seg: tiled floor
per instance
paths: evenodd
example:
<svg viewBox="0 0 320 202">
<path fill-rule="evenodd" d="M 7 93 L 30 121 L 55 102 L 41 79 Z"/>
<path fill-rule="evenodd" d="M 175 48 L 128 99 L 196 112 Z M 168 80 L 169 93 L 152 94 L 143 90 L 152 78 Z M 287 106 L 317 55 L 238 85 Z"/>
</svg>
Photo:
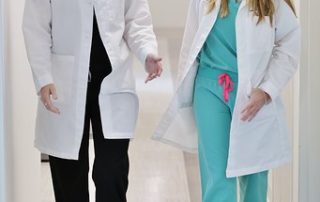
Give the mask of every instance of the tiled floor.
<svg viewBox="0 0 320 202">
<path fill-rule="evenodd" d="M 151 141 L 150 137 L 158 121 L 165 110 L 172 95 L 173 87 L 173 79 L 176 74 L 178 53 L 179 54 L 181 30 L 159 30 L 158 35 L 160 53 L 164 60 L 163 62 L 165 70 L 161 78 L 146 85 L 144 82 L 146 75 L 143 68 L 137 60 L 135 63 L 135 72 L 137 80 L 137 89 L 140 99 L 140 115 L 137 128 L 136 137 L 131 143 L 130 150 L 130 183 L 128 193 L 128 202 L 199 202 L 200 198 L 198 170 L 196 156 L 192 154 L 186 154 L 174 148 L 152 140 Z M 45 162 L 42 166 L 42 202 L 54 202 L 49 167 Z M 92 181 L 90 181 L 90 187 L 91 201 L 94 201 L 94 187 Z M 90 148 L 90 154 L 93 158 L 93 145 L 91 141 Z"/>
</svg>

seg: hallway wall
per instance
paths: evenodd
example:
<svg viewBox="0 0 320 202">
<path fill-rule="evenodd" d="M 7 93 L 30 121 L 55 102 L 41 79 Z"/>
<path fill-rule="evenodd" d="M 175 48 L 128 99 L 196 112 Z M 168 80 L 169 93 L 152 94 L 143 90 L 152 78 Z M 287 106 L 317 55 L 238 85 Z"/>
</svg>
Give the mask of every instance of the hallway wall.
<svg viewBox="0 0 320 202">
<path fill-rule="evenodd" d="M 165 29 L 172 28 L 183 28 L 185 24 L 185 17 L 187 12 L 187 8 L 189 3 L 189 0 L 149 0 L 149 3 L 151 11 L 153 18 L 154 27 L 157 29 L 162 28 L 167 28 Z"/>
<path fill-rule="evenodd" d="M 24 3 L 24 0 L 5 0 L 5 11 L 6 17 L 5 21 L 6 29 L 6 72 L 6 92 L 5 96 L 6 102 L 6 116 L 7 152 L 7 175 L 8 179 L 7 190 L 8 198 L 6 202 L 39 202 L 40 178 L 40 153 L 33 148 L 36 102 L 36 96 L 31 76 L 31 72 L 27 60 L 24 45 L 21 26 Z"/>
<path fill-rule="evenodd" d="M 319 122 L 320 106 L 319 107 L 320 99 L 320 89 L 319 91 L 320 82 L 319 78 L 320 72 L 320 25 L 319 27 L 320 19 L 319 11 L 320 5 L 320 0 L 304 0 L 301 4 L 302 43 L 302 58 L 300 72 L 300 125 L 299 123 L 300 131 L 300 148 L 299 155 L 300 153 L 299 188 L 299 202 L 318 202 L 320 197 L 319 186 L 320 188 L 320 177 L 319 173 L 320 167 L 320 146 L 319 148 L 320 140 L 320 126 Z"/>
<path fill-rule="evenodd" d="M 4 126 L 5 128 L 4 119 L 4 113 L 3 115 L 4 109 L 4 93 L 5 89 L 4 84 L 4 59 L 3 50 L 4 46 L 3 25 L 3 10 L 4 12 L 3 5 L 3 0 L 0 0 L 0 202 L 5 202 L 6 200 L 6 178 L 5 171 L 6 173 L 5 164 L 5 134 Z"/>
</svg>

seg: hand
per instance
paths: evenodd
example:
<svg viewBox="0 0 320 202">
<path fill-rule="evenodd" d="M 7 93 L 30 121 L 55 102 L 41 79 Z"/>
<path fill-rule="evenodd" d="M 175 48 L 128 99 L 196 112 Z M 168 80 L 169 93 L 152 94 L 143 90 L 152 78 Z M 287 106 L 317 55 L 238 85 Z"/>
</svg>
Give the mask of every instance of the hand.
<svg viewBox="0 0 320 202">
<path fill-rule="evenodd" d="M 257 88 L 258 89 L 254 89 L 250 97 L 249 103 L 246 106 L 241 112 L 242 116 L 241 120 L 244 121 L 251 121 L 256 115 L 263 106 L 271 99 L 269 95 L 261 89 Z"/>
<path fill-rule="evenodd" d="M 161 64 L 162 58 L 159 57 L 151 54 L 149 54 L 146 59 L 145 65 L 146 71 L 148 74 L 147 79 L 146 77 L 145 83 L 146 83 L 156 78 L 161 76 L 163 70 L 162 67 L 162 62 Z"/>
<path fill-rule="evenodd" d="M 60 112 L 58 108 L 53 105 L 51 98 L 54 98 L 52 99 L 56 100 L 58 99 L 55 86 L 54 84 L 50 84 L 41 88 L 40 92 L 41 100 L 43 104 L 46 108 L 47 110 L 52 112 L 56 114 L 60 114 Z"/>
</svg>

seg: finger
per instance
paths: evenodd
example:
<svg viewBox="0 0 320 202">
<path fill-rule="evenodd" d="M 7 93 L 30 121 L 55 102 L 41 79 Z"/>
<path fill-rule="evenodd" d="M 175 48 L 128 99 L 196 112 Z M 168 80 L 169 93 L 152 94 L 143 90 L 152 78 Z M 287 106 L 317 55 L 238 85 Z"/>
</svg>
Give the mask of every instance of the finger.
<svg viewBox="0 0 320 202">
<path fill-rule="evenodd" d="M 48 105 L 48 101 L 50 97 L 50 95 L 49 90 L 45 90 L 43 91 L 42 91 L 41 95 L 41 99 L 42 103 L 46 106 Z"/>
<path fill-rule="evenodd" d="M 152 60 L 157 63 L 157 62 L 161 62 L 162 60 L 162 58 L 155 56 L 151 58 L 153 59 Z"/>
<path fill-rule="evenodd" d="M 50 104 L 51 102 L 49 96 L 47 96 L 43 98 L 43 103 L 47 110 L 49 110 Z"/>
<path fill-rule="evenodd" d="M 256 116 L 262 108 L 264 106 L 259 106 L 259 108 L 258 106 L 252 114 L 251 119 L 250 117 L 249 121 L 252 121 Z"/>
<path fill-rule="evenodd" d="M 249 106 L 246 106 L 241 112 L 241 114 L 244 114 L 249 108 Z"/>
<path fill-rule="evenodd" d="M 48 109 L 51 113 L 52 112 L 56 114 L 60 114 L 60 113 L 59 109 L 52 104 L 50 105 L 49 105 Z"/>
<path fill-rule="evenodd" d="M 242 118 L 241 120 L 244 121 L 248 121 L 251 116 L 251 113 L 247 112 Z"/>
<path fill-rule="evenodd" d="M 44 106 L 45 106 L 47 110 L 57 114 L 60 114 L 60 112 L 58 108 L 54 106 L 50 98 L 49 94 L 45 97 L 44 98 L 43 103 L 44 101 Z"/>
<path fill-rule="evenodd" d="M 50 100 L 48 104 L 47 109 L 52 112 L 58 114 L 60 114 L 60 112 L 58 108 L 54 106 L 51 100 Z"/>
<path fill-rule="evenodd" d="M 250 122 L 256 115 L 260 109 L 260 108 L 256 106 L 254 107 L 249 111 L 248 110 L 248 115 L 246 120 Z"/>
<path fill-rule="evenodd" d="M 257 113 L 257 111 L 252 114 L 251 115 L 248 119 L 249 122 L 251 122 L 255 117 Z"/>
<path fill-rule="evenodd" d="M 252 113 L 251 111 L 250 117 L 248 119 L 249 122 L 253 120 L 256 116 L 259 110 L 260 109 L 255 109 Z"/>
<path fill-rule="evenodd" d="M 248 120 L 248 116 L 249 116 L 246 112 L 246 114 L 242 116 L 241 120 L 245 122 L 246 121 Z"/>
<path fill-rule="evenodd" d="M 254 112 L 256 110 L 252 107 L 250 108 L 248 108 L 243 115 L 241 120 L 246 121 L 249 119 Z"/>
<path fill-rule="evenodd" d="M 56 100 L 58 99 L 57 92 L 56 93 L 56 89 L 57 88 L 53 87 L 51 89 L 50 87 L 50 92 L 52 96 L 53 99 Z"/>
<path fill-rule="evenodd" d="M 157 76 L 160 77 L 163 71 L 162 67 L 158 68 Z"/>
<path fill-rule="evenodd" d="M 45 104 L 45 101 L 44 96 L 45 95 L 41 94 L 40 99 L 43 105 Z"/>
<path fill-rule="evenodd" d="M 161 62 L 162 60 L 162 58 L 158 58 L 160 57 L 156 58 L 155 59 L 156 62 Z"/>
<path fill-rule="evenodd" d="M 147 77 L 145 81 L 145 83 L 148 83 L 150 80 L 152 76 L 152 73 L 150 73 Z"/>
<path fill-rule="evenodd" d="M 149 76 L 148 81 L 148 82 L 154 80 L 157 76 L 157 74 L 153 74 Z"/>
<path fill-rule="evenodd" d="M 154 74 L 151 79 L 152 80 L 153 80 L 159 76 L 156 74 Z"/>
<path fill-rule="evenodd" d="M 153 74 L 150 79 L 150 81 L 155 79 L 157 76 L 157 74 Z"/>
<path fill-rule="evenodd" d="M 248 110 L 252 108 L 252 104 L 250 101 L 244 108 L 241 112 L 242 113 L 244 113 Z"/>
</svg>

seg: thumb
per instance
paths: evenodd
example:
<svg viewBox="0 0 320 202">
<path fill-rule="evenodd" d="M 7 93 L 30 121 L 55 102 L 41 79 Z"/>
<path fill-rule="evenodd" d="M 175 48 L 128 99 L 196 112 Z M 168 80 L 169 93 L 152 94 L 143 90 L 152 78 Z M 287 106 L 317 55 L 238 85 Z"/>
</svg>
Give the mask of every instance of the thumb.
<svg viewBox="0 0 320 202">
<path fill-rule="evenodd" d="M 154 57 L 154 61 L 157 62 L 161 62 L 162 60 L 162 58 L 158 57 Z"/>
<path fill-rule="evenodd" d="M 50 90 L 52 96 L 54 100 L 57 100 L 58 98 L 57 94 L 56 89 L 55 87 L 51 87 Z"/>
</svg>

